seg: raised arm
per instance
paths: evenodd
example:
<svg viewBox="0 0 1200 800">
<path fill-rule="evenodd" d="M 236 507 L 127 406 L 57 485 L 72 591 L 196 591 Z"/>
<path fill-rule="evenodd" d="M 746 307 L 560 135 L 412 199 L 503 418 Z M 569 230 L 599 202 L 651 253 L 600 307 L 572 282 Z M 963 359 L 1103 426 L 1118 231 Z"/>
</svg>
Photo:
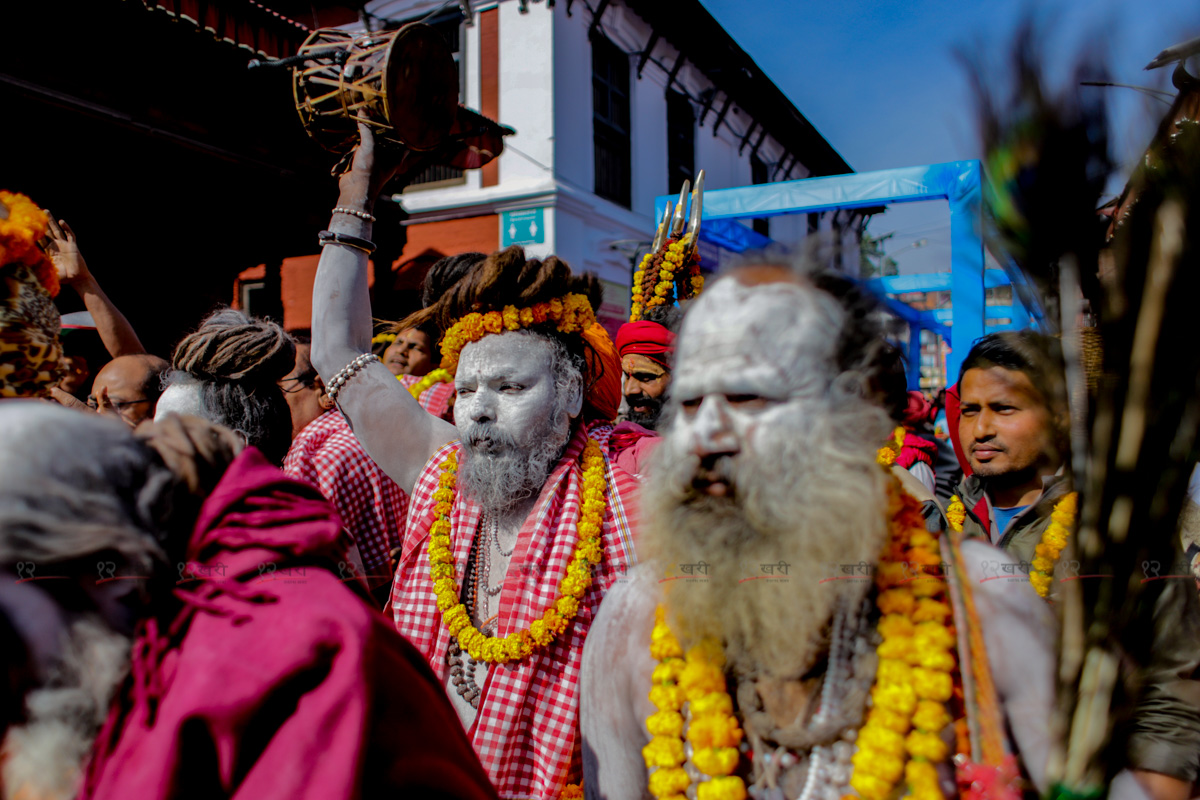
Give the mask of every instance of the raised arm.
<svg viewBox="0 0 1200 800">
<path fill-rule="evenodd" d="M 372 361 L 354 373 L 337 393 L 337 402 L 366 451 L 404 491 L 410 493 L 425 463 L 438 448 L 456 437 L 455 427 L 425 411 L 406 389 L 379 361 Z M 371 314 L 367 277 L 368 252 L 351 244 L 328 243 L 323 248 L 314 285 L 311 360 L 327 387 L 333 387 L 337 376 L 359 356 L 370 352 Z M 395 171 L 375 163 L 374 140 L 368 127 L 360 124 L 360 141 L 350 170 L 340 178 L 337 208 L 370 214 L 378 192 Z M 333 213 L 329 231 L 369 242 L 372 232 L 372 222 L 353 213 Z"/>
<path fill-rule="evenodd" d="M 125 355 L 141 354 L 146 352 L 136 333 L 126 318 L 106 295 L 88 268 L 79 250 L 75 234 L 65 220 L 55 221 L 53 215 L 49 215 L 48 235 L 51 241 L 48 253 L 58 272 L 61 282 L 72 287 L 82 298 L 96 325 L 97 330 L 106 349 L 113 358 Z"/>
</svg>

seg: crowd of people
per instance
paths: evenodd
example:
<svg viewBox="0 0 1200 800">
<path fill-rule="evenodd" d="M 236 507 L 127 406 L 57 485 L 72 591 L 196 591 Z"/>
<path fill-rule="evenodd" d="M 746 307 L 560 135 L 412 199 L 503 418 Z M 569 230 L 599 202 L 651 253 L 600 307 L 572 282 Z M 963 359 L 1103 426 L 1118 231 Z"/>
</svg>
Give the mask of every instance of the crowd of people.
<svg viewBox="0 0 1200 800">
<path fill-rule="evenodd" d="M 0 787 L 8 798 L 337 797 L 772 799 L 1010 798 L 1055 793 L 1060 624 L 1054 606 L 1066 580 L 1080 501 L 1071 470 L 1072 407 L 1058 340 L 1030 331 L 989 334 L 976 342 L 938 404 L 911 388 L 872 299 L 856 283 L 805 258 L 774 251 L 749 255 L 681 305 L 653 303 L 612 337 L 597 320 L 602 285 L 556 258 L 531 259 L 518 247 L 446 257 L 429 270 L 419 310 L 381 334 L 373 328 L 367 278 L 375 196 L 390 174 L 365 127 L 322 241 L 310 338 L 230 308 L 217 309 L 163 359 L 148 352 L 87 267 L 71 229 L 22 196 L 0 191 L 0 438 L 0 634 L 6 681 L 0 689 Z M 1157 584 L 1148 659 L 1131 665 L 1129 714 L 1095 723 L 1107 742 L 1104 790 L 1119 797 L 1185 800 L 1200 776 L 1200 601 L 1191 578 Z M 80 295 L 111 358 L 95 376 L 85 402 L 60 344 L 53 296 L 66 286 Z"/>
</svg>

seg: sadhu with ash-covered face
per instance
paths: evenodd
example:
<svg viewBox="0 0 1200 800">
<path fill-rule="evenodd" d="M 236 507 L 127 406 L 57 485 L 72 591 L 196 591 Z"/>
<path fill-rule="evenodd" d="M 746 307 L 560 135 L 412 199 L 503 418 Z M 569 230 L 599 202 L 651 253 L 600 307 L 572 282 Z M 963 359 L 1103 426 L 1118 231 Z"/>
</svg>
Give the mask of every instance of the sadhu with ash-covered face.
<svg viewBox="0 0 1200 800">
<path fill-rule="evenodd" d="M 681 328 L 666 427 L 646 484 L 647 523 L 641 537 L 648 560 L 608 596 L 587 640 L 581 710 L 588 789 L 604 797 L 722 797 L 886 798 L 900 791 L 931 798 L 955 793 L 956 752 L 1002 782 L 1023 771 L 1041 789 L 1047 740 L 1045 719 L 1052 704 L 1052 648 L 1046 610 L 1029 587 L 1001 588 L 972 579 L 985 561 L 1007 561 L 1003 553 L 978 540 L 957 546 L 927 529 L 925 514 L 940 523 L 940 514 L 917 501 L 878 449 L 891 425 L 875 392 L 882 338 L 868 303 L 841 279 L 798 266 L 766 263 L 732 273 L 690 305 Z M 964 729 L 983 736 L 981 749 L 956 738 L 956 720 L 970 718 Z M 961 649 L 955 631 L 973 631 L 976 650 Z M 967 614 L 957 599 L 971 591 L 977 614 Z M 998 690 L 979 698 L 982 675 Z"/>
</svg>

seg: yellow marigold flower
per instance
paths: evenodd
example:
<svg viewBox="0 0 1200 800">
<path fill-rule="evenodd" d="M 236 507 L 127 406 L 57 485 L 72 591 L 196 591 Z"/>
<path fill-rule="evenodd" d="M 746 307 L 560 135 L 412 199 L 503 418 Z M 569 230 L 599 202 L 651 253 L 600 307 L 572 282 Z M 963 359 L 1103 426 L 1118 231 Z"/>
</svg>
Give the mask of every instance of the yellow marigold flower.
<svg viewBox="0 0 1200 800">
<path fill-rule="evenodd" d="M 952 696 L 953 688 L 952 676 L 948 673 L 919 667 L 913 669 L 913 687 L 917 695 L 923 699 L 945 702 Z"/>
<path fill-rule="evenodd" d="M 922 758 L 935 763 L 942 761 L 949 755 L 949 748 L 939 735 L 915 730 L 910 733 L 905 741 L 908 752 L 915 758 Z"/>
<path fill-rule="evenodd" d="M 747 794 L 743 780 L 739 777 L 733 776 L 725 776 L 723 777 L 715 777 L 708 781 L 701 783 L 697 786 L 697 800 L 745 800 Z"/>
<path fill-rule="evenodd" d="M 886 562 L 878 565 L 876 575 L 876 582 L 883 588 L 890 588 L 896 586 L 905 585 L 910 576 L 907 565 L 900 563 Z"/>
<path fill-rule="evenodd" d="M 1048 596 L 1052 583 L 1052 579 L 1048 575 L 1038 572 L 1031 572 L 1029 578 L 1031 583 L 1039 595 L 1043 597 Z"/>
<path fill-rule="evenodd" d="M 877 686 L 872 689 L 871 696 L 875 704 L 901 714 L 910 715 L 915 708 L 918 699 L 916 690 L 912 685 L 899 685 Z"/>
<path fill-rule="evenodd" d="M 880 659 L 892 659 L 906 661 L 914 654 L 912 637 L 897 637 L 888 638 L 877 647 L 877 654 Z"/>
<path fill-rule="evenodd" d="M 899 684 L 908 683 L 912 678 L 912 671 L 908 664 L 899 660 L 881 658 L 878 665 L 876 676 L 877 685 L 888 684 Z"/>
<path fill-rule="evenodd" d="M 694 717 L 698 717 L 710 715 L 733 715 L 732 700 L 728 693 L 723 690 L 712 693 L 691 701 L 690 709 Z"/>
<path fill-rule="evenodd" d="M 584 796 L 581 784 L 568 784 L 559 796 L 559 800 L 583 800 Z"/>
<path fill-rule="evenodd" d="M 734 747 L 710 747 L 694 749 L 692 760 L 696 768 L 707 776 L 728 775 L 736 768 L 739 758 L 738 750 Z"/>
<path fill-rule="evenodd" d="M 517 308 L 512 305 L 507 305 L 503 307 L 501 314 L 503 323 L 506 330 L 513 331 L 517 330 L 521 327 L 520 314 Z"/>
<path fill-rule="evenodd" d="M 687 732 L 687 738 L 697 750 L 709 748 L 734 748 L 739 744 L 742 738 L 742 732 L 735 716 L 722 714 L 711 714 L 700 717 L 693 717 Z"/>
<path fill-rule="evenodd" d="M 905 587 L 898 587 L 881 592 L 877 599 L 877 606 L 881 614 L 888 615 L 896 614 L 907 616 L 911 614 L 916 603 L 911 592 Z"/>
<path fill-rule="evenodd" d="M 440 580 L 451 579 L 455 577 L 455 569 L 453 565 L 441 563 L 436 564 L 431 564 L 430 569 L 430 577 L 434 579 L 435 583 Z"/>
<path fill-rule="evenodd" d="M 690 659 L 679 680 L 679 684 L 685 691 L 689 697 L 699 697 L 712 692 L 725 690 L 726 685 L 724 676 L 721 671 L 707 664 L 692 662 Z"/>
<path fill-rule="evenodd" d="M 908 716 L 882 706 L 875 706 L 870 710 L 867 720 L 868 724 L 877 727 L 888 729 L 902 735 L 907 733 L 911 727 Z"/>
<path fill-rule="evenodd" d="M 690 780 L 684 770 L 680 768 L 661 768 L 654 771 L 650 776 L 648 784 L 651 794 L 659 798 L 682 794 L 690 784 Z"/>
<path fill-rule="evenodd" d="M 931 733 L 937 733 L 952 721 L 949 714 L 941 703 L 928 700 L 920 700 L 912 719 L 913 724 L 921 730 Z"/>
<path fill-rule="evenodd" d="M 683 741 L 677 738 L 655 736 L 642 750 L 643 757 L 647 767 L 677 767 L 685 761 Z"/>
<path fill-rule="evenodd" d="M 920 597 L 933 597 L 946 592 L 946 585 L 944 581 L 938 578 L 928 577 L 922 577 L 911 582 L 912 590 L 915 596 Z"/>
<path fill-rule="evenodd" d="M 548 309 L 547 316 L 556 320 L 560 318 L 563 312 L 563 303 L 561 299 L 557 298 L 554 298 L 548 301 Z"/>
<path fill-rule="evenodd" d="M 920 650 L 918 654 L 917 662 L 920 666 L 928 669 L 949 672 L 953 670 L 957 663 L 953 654 L 946 650 Z"/>
<path fill-rule="evenodd" d="M 943 624 L 935 622 L 922 622 L 916 626 L 914 637 L 915 642 L 918 647 L 949 648 L 955 644 L 955 639 L 952 633 Z"/>
<path fill-rule="evenodd" d="M 560 597 L 555 604 L 555 608 L 558 613 L 565 617 L 572 618 L 577 614 L 579 606 L 579 601 L 573 597 Z"/>
<path fill-rule="evenodd" d="M 680 658 L 683 654 L 682 648 L 676 639 L 673 636 L 669 638 L 657 641 L 652 641 L 651 646 L 651 656 L 657 660 L 662 660 L 666 658 Z"/>
<path fill-rule="evenodd" d="M 928 761 L 910 760 L 905 766 L 905 778 L 910 785 L 919 786 L 937 785 L 939 781 L 936 766 Z"/>
<path fill-rule="evenodd" d="M 684 722 L 682 715 L 675 711 L 659 711 L 646 719 L 647 730 L 654 736 L 663 736 L 674 737 L 678 739 L 682 737 Z"/>
<path fill-rule="evenodd" d="M 903 758 L 887 755 L 873 750 L 860 747 L 851 759 L 854 766 L 854 776 L 863 775 L 870 775 L 888 784 L 895 784 L 903 774 L 904 768 L 904 762 Z M 854 785 L 852 780 L 850 785 Z"/>
<path fill-rule="evenodd" d="M 857 793 L 861 800 L 885 800 L 890 795 L 893 783 L 862 772 L 856 769 L 850 780 L 850 785 Z"/>
<path fill-rule="evenodd" d="M 904 747 L 905 737 L 896 731 L 886 728 L 867 725 L 860 729 L 857 742 L 861 752 L 866 750 L 873 751 L 896 758 L 902 757 L 905 751 Z"/>
<path fill-rule="evenodd" d="M 915 632 L 915 628 L 911 621 L 906 617 L 898 614 L 888 614 L 880 619 L 877 629 L 880 634 L 885 640 L 897 637 L 909 637 L 913 636 Z"/>
<path fill-rule="evenodd" d="M 877 450 L 877 462 L 885 467 L 890 467 L 895 463 L 896 457 L 895 451 L 890 447 L 882 447 Z"/>
<path fill-rule="evenodd" d="M 910 613 L 913 622 L 919 623 L 929 621 L 943 623 L 950 617 L 952 612 L 948 604 L 943 602 L 927 598 L 923 598 L 916 602 L 916 609 Z"/>
<path fill-rule="evenodd" d="M 725 666 L 725 656 L 723 646 L 718 642 L 711 639 L 703 639 L 688 650 L 687 657 L 689 661 L 695 660 L 704 662 L 719 670 Z"/>
<path fill-rule="evenodd" d="M 682 672 L 685 662 L 677 658 L 669 658 L 662 661 L 655 668 L 651 679 L 655 683 L 675 682 Z"/>
<path fill-rule="evenodd" d="M 677 686 L 659 685 L 651 688 L 649 700 L 660 710 L 678 711 L 682 706 L 685 698 L 683 690 Z"/>
</svg>

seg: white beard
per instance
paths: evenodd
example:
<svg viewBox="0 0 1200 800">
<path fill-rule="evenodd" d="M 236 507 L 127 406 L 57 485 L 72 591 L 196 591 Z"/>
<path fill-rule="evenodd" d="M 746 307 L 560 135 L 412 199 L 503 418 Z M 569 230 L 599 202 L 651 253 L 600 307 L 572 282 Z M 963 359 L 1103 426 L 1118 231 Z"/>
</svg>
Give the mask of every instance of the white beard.
<svg viewBox="0 0 1200 800">
<path fill-rule="evenodd" d="M 527 443 L 522 443 L 489 425 L 468 424 L 459 432 L 467 455 L 460 466 L 458 481 L 464 492 L 482 506 L 484 512 L 502 519 L 523 503 L 538 496 L 570 437 L 570 419 L 565 412 L 558 412 L 532 433 Z"/>
<path fill-rule="evenodd" d="M 746 452 L 719 460 L 716 467 L 731 484 L 733 499 L 698 494 L 691 484 L 700 461 L 669 434 L 657 451 L 644 496 L 648 522 L 642 541 L 661 567 L 677 575 L 677 564 L 709 563 L 707 580 L 676 580 L 666 584 L 674 626 L 683 640 L 712 637 L 724 642 L 729 661 L 739 673 L 793 680 L 809 670 L 827 645 L 828 625 L 839 596 L 854 608 L 872 586 L 870 577 L 831 581 L 831 564 L 877 563 L 886 537 L 887 475 L 875 462 L 881 411 L 865 401 L 842 398 L 837 402 L 806 403 L 804 414 L 785 429 L 771 432 L 779 443 L 769 457 Z M 764 580 L 761 565 L 787 563 L 787 574 Z"/>
<path fill-rule="evenodd" d="M 127 673 L 131 641 L 95 618 L 84 617 L 71 624 L 63 651 L 63 660 L 51 685 L 30 692 L 26 699 L 29 720 L 24 725 L 11 727 L 0 750 L 4 766 L 0 778 L 5 800 L 31 797 L 40 800 L 69 800 L 77 796 L 81 786 L 82 768 L 108 712 L 113 694 Z"/>
</svg>

